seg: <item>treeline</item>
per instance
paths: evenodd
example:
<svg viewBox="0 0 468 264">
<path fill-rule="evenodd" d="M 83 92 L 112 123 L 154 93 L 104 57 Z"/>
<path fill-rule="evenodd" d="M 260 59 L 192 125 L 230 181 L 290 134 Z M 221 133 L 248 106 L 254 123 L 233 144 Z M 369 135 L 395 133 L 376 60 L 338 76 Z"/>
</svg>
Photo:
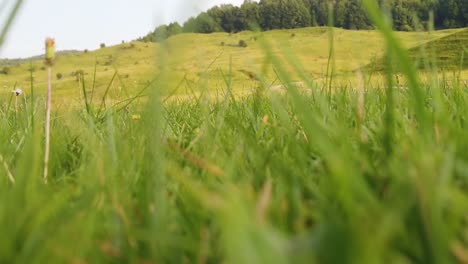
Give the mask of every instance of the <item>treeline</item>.
<svg viewBox="0 0 468 264">
<path fill-rule="evenodd" d="M 257 2 L 250 0 L 245 0 L 240 7 L 227 4 L 214 7 L 187 20 L 182 26 L 177 22 L 157 27 L 153 32 L 139 39 L 145 41 L 159 41 L 183 32 L 200 33 L 225 32 L 237 32 L 256 28 L 261 30 L 286 29 L 314 26 L 324 26 L 329 24 L 329 16 L 332 15 L 334 26 L 349 29 L 372 29 L 373 25 L 363 8 L 360 0 L 261 0 Z M 468 27 L 468 0 L 378 0 L 379 5 L 386 10 L 392 17 L 395 30 L 408 31 L 428 27 L 431 11 L 434 15 L 434 26 L 439 29 L 444 28 Z"/>
</svg>

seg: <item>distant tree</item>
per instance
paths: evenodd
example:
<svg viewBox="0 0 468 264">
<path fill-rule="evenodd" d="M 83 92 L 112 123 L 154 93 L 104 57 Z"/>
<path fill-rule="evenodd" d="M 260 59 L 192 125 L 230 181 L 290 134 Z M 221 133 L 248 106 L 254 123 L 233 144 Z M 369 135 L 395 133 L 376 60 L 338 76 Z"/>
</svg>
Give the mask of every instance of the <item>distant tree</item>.
<svg viewBox="0 0 468 264">
<path fill-rule="evenodd" d="M 183 32 L 183 30 L 179 23 L 177 22 L 172 22 L 174 23 L 170 23 L 167 27 L 167 36 L 170 37 L 176 35 L 177 35 Z"/>
<path fill-rule="evenodd" d="M 157 27 L 151 35 L 150 37 L 150 41 L 157 42 L 163 41 L 172 36 L 179 34 L 183 32 L 183 30 L 179 23 L 175 22 L 174 22 L 167 25 L 162 25 Z"/>
<path fill-rule="evenodd" d="M 190 18 L 181 26 L 177 23 L 159 26 L 152 32 L 138 40 L 145 41 L 158 41 L 183 32 L 205 33 L 220 32 L 236 32 L 259 27 L 262 30 L 297 28 L 311 26 L 323 26 L 328 25 L 329 4 L 331 7 L 335 26 L 350 29 L 366 29 L 373 28 L 372 23 L 362 5 L 362 0 L 245 0 L 240 7 L 229 4 L 215 6 L 195 17 Z M 392 17 L 394 29 L 407 31 L 419 28 L 427 28 L 431 11 L 434 15 L 434 23 L 437 28 L 458 27 L 468 26 L 468 0 L 376 0 L 379 6 Z"/>
<path fill-rule="evenodd" d="M 275 0 L 260 0 L 259 4 L 260 8 L 260 24 L 262 29 L 265 30 L 277 29 L 282 28 L 281 21 L 281 16 L 282 18 L 281 12 L 280 5 L 279 1 Z"/>
<path fill-rule="evenodd" d="M 105 43 L 101 43 L 100 46 L 100 48 L 105 48 L 106 47 Z"/>
<path fill-rule="evenodd" d="M 337 27 L 344 27 L 345 23 L 345 18 L 347 13 L 350 11 L 346 10 L 346 4 L 348 0 L 338 0 L 334 3 L 333 8 L 334 25 Z M 355 14 L 350 14 L 353 15 Z"/>
<path fill-rule="evenodd" d="M 221 7 L 222 13 L 221 22 L 220 24 L 224 31 L 227 32 L 238 32 L 244 30 L 248 28 L 244 28 L 244 24 L 243 20 L 244 18 L 240 8 L 236 6 L 230 5 L 222 5 Z"/>
<path fill-rule="evenodd" d="M 439 0 L 439 6 L 437 14 L 439 26 L 446 28 L 457 27 L 463 27 L 468 26 L 468 0 Z"/>
<path fill-rule="evenodd" d="M 184 25 L 184 32 L 203 33 L 222 32 L 223 30 L 219 24 L 217 24 L 215 20 L 209 15 L 205 12 L 203 12 L 195 18 L 192 18 L 187 21 Z"/>
<path fill-rule="evenodd" d="M 311 25 L 311 18 L 310 14 L 302 0 L 281 0 L 280 3 L 280 7 L 282 11 L 281 22 L 281 28 L 285 28 L 290 29 L 295 28 L 306 27 Z"/>
<path fill-rule="evenodd" d="M 225 10 L 227 5 L 223 5 L 221 6 L 215 6 L 207 10 L 206 13 L 212 20 L 212 22 L 221 28 L 223 28 L 222 26 L 224 14 L 227 11 Z"/>
<path fill-rule="evenodd" d="M 367 14 L 364 10 L 361 4 L 361 0 L 350 0 L 346 2 L 345 10 L 346 9 L 347 11 L 344 20 L 344 27 L 350 29 L 367 29 L 372 27 L 372 24 Z"/>
<path fill-rule="evenodd" d="M 195 17 L 191 17 L 185 22 L 184 23 L 182 28 L 183 32 L 187 33 L 191 33 L 195 32 L 197 26 L 196 25 L 197 21 L 196 21 Z"/>
<path fill-rule="evenodd" d="M 242 15 L 242 27 L 244 30 L 248 30 L 254 28 L 258 28 L 260 25 L 260 8 L 258 3 L 251 0 L 245 0 L 241 6 L 240 8 L 240 12 Z"/>
<path fill-rule="evenodd" d="M 327 7 L 328 2 L 327 1 L 315 0 L 303 0 L 305 6 L 308 10 L 310 14 L 311 18 L 311 25 L 318 26 L 322 26 L 327 25 L 328 21 L 328 5 Z"/>
<path fill-rule="evenodd" d="M 152 39 L 151 41 L 155 42 L 159 42 L 164 40 L 168 38 L 167 25 L 161 25 L 156 28 L 152 34 Z"/>
</svg>

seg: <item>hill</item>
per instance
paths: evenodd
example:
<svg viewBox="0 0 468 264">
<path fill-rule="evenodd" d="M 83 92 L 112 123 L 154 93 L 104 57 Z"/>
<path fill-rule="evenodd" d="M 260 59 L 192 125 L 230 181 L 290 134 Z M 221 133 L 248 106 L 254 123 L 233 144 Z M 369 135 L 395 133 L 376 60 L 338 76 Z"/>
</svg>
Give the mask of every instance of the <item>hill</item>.
<svg viewBox="0 0 468 264">
<path fill-rule="evenodd" d="M 44 59 L 44 55 L 36 55 L 38 56 L 34 56 L 26 58 L 21 58 L 11 59 L 7 58 L 3 59 L 0 59 L 0 67 L 10 66 L 14 66 L 20 64 L 34 62 L 36 62 Z M 60 51 L 56 52 L 57 57 L 58 56 L 64 56 L 75 55 L 81 53 L 80 51 L 76 50 L 63 50 L 65 51 Z"/>
<path fill-rule="evenodd" d="M 282 61 L 292 80 L 302 80 L 294 64 L 300 64 L 301 73 L 308 78 L 317 82 L 324 82 L 329 58 L 329 32 L 327 27 L 314 27 L 301 29 L 285 30 L 275 30 L 258 33 L 246 31 L 235 34 L 220 33 L 206 34 L 183 34 L 172 37 L 165 44 L 168 48 L 168 55 L 164 61 L 168 70 L 169 79 L 175 82 L 167 86 L 174 90 L 182 81 L 183 85 L 177 90 L 182 93 L 189 93 L 191 89 L 199 90 L 208 89 L 214 90 L 226 88 L 226 77 L 230 77 L 233 88 L 237 91 L 254 87 L 258 85 L 255 76 L 262 76 L 268 84 L 276 85 L 280 83 L 269 58 L 272 53 Z M 382 56 L 385 49 L 385 44 L 379 32 L 372 30 L 364 31 L 339 29 L 335 27 L 334 32 L 335 45 L 334 50 L 334 65 L 337 83 L 349 84 L 350 79 L 354 79 L 355 75 L 354 70 Z M 419 46 L 423 43 L 452 34 L 458 30 L 442 30 L 429 34 L 422 32 L 395 32 L 397 36 L 408 49 Z M 246 48 L 237 46 L 241 41 L 245 42 Z"/>
<path fill-rule="evenodd" d="M 361 0 L 336 0 L 332 1 L 310 0 L 268 0 L 256 1 L 246 0 L 239 6 L 224 4 L 210 8 L 206 12 L 202 12 L 196 16 L 190 18 L 181 25 L 175 22 L 157 27 L 153 32 L 140 39 L 147 41 L 160 41 L 174 35 L 184 32 L 188 33 L 239 32 L 249 30 L 253 27 L 263 31 L 278 29 L 291 29 L 315 26 L 326 26 L 330 25 L 329 17 L 330 5 L 333 11 L 333 25 L 340 28 L 351 29 L 370 29 L 375 28 L 365 9 Z M 394 30 L 409 31 L 431 28 L 430 24 L 439 29 L 468 27 L 468 2 L 464 0 L 392 0 L 390 1 L 378 1 L 380 8 L 390 14 Z M 435 16 L 431 21 L 430 12 Z"/>
<path fill-rule="evenodd" d="M 464 70 L 468 69 L 468 28 L 463 28 L 465 29 L 458 30 L 449 35 L 438 38 L 409 49 L 408 52 L 410 57 L 418 69 L 423 70 L 427 69 L 433 66 L 440 70 Z M 365 67 L 366 69 L 376 71 L 383 71 L 387 68 L 383 58 L 379 59 L 374 61 Z"/>
<path fill-rule="evenodd" d="M 56 62 L 53 69 L 53 86 L 55 91 L 54 96 L 55 100 L 68 104 L 73 104 L 80 103 L 82 85 L 77 74 L 82 72 L 84 76 L 86 87 L 91 88 L 95 84 L 97 94 L 103 93 L 105 89 L 109 84 L 115 72 L 118 72 L 111 86 L 110 96 L 114 98 L 126 97 L 134 91 L 143 86 L 146 81 L 154 77 L 154 70 L 155 44 L 151 43 L 146 43 L 134 42 L 100 49 L 93 51 L 70 52 L 58 53 Z M 11 66 L 8 66 L 8 74 L 3 74 L 0 80 L 0 87 L 3 87 L 2 94 L 8 94 L 13 86 L 22 87 L 28 94 L 31 81 L 31 71 L 34 81 L 35 90 L 38 95 L 43 95 L 45 91 L 47 76 L 46 68 L 40 56 L 22 61 L 18 61 Z M 94 83 L 94 73 L 96 73 L 96 80 Z"/>
<path fill-rule="evenodd" d="M 418 68 L 423 69 L 425 68 L 424 63 L 422 62 L 424 53 L 429 54 L 435 64 L 436 67 L 446 69 L 456 69 L 460 68 L 464 69 L 468 69 L 468 27 L 453 34 L 427 43 L 409 50 L 409 53 L 412 58 L 418 61 Z"/>
<path fill-rule="evenodd" d="M 291 61 L 301 64 L 302 73 L 309 78 L 321 82 L 324 78 L 329 58 L 329 30 L 325 27 L 315 27 L 290 30 L 276 30 L 258 33 L 246 31 L 235 34 L 222 33 L 204 34 L 180 34 L 160 43 L 133 42 L 86 52 L 80 52 L 59 56 L 54 67 L 54 79 L 55 99 L 68 104 L 80 103 L 81 93 L 81 83 L 77 80 L 76 72 L 84 72 L 86 88 L 91 89 L 95 70 L 96 72 L 96 95 L 103 94 L 116 71 L 118 73 L 111 86 L 109 94 L 111 99 L 119 100 L 135 94 L 146 86 L 148 82 L 161 73 L 165 74 L 156 85 L 162 94 L 186 94 L 207 89 L 212 90 L 226 90 L 226 81 L 231 81 L 232 88 L 236 91 L 250 90 L 259 84 L 255 77 L 260 75 L 273 85 L 279 82 L 269 59 L 269 54 L 277 55 L 291 74 L 291 79 L 300 79 Z M 373 30 L 365 31 L 334 29 L 335 49 L 335 74 L 343 75 L 342 82 L 349 82 L 349 75 L 354 75 L 353 70 L 381 57 L 385 48 L 383 40 L 378 32 Z M 14 85 L 25 88 L 30 87 L 31 71 L 33 72 L 35 89 L 40 96 L 45 92 L 46 71 L 41 61 L 34 61 L 31 68 L 29 62 L 11 66 L 7 75 L 1 75 L 0 84 L 3 88 L 0 96 L 9 94 Z M 429 34 L 422 32 L 396 32 L 398 37 L 406 47 L 410 49 L 433 40 L 441 40 L 459 30 L 442 30 Z M 241 40 L 244 45 L 239 47 Z M 62 78 L 55 76 L 60 73 Z"/>
</svg>

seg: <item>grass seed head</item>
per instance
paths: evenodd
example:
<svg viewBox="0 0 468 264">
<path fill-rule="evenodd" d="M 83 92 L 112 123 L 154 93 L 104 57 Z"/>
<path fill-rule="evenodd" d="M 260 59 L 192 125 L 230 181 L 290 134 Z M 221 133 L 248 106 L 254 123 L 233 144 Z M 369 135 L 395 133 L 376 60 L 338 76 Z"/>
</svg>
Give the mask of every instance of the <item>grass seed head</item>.
<svg viewBox="0 0 468 264">
<path fill-rule="evenodd" d="M 52 66 L 55 58 L 55 40 L 51 38 L 47 38 L 45 42 L 46 50 L 45 57 L 45 61 L 46 65 Z"/>
<path fill-rule="evenodd" d="M 23 95 L 23 93 L 22 89 L 18 88 L 17 88 L 11 92 L 16 96 L 20 96 L 22 93 Z"/>
</svg>

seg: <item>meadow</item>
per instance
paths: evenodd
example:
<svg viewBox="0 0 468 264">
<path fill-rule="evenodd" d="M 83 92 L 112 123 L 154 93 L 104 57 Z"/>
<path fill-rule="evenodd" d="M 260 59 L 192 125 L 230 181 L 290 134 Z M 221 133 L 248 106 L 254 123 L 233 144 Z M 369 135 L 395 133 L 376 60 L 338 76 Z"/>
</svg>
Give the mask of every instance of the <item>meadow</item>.
<svg viewBox="0 0 468 264">
<path fill-rule="evenodd" d="M 468 96 L 467 69 L 463 57 L 467 47 L 450 45 L 454 36 L 465 36 L 466 29 L 425 32 L 392 32 L 374 13 L 374 19 L 382 31 L 355 31 L 327 28 L 311 28 L 277 31 L 178 35 L 160 44 L 134 42 L 56 58 L 54 74 L 61 73 L 63 78 L 54 77 L 49 182 L 43 182 L 44 131 L 46 71 L 41 61 L 10 66 L 10 73 L 1 76 L 0 135 L 0 263 L 405 263 L 468 263 Z M 11 90 L 16 86 L 24 90 L 16 110 Z M 443 54 L 455 59 L 448 65 L 439 63 Z M 386 66 L 371 72 L 368 66 L 379 62 Z M 415 67 L 416 55 L 427 67 Z M 442 52 L 430 52 L 431 47 L 446 47 Z M 248 47 L 238 47 L 242 39 Z M 281 92 L 272 91 L 271 87 L 280 87 Z"/>
<path fill-rule="evenodd" d="M 54 67 L 54 82 L 57 104 L 81 106 L 83 102 L 81 79 L 79 73 L 83 74 L 86 87 L 102 97 L 110 83 L 111 86 L 107 99 L 115 103 L 129 98 L 138 94 L 159 75 L 164 75 L 165 85 L 158 88 L 161 95 L 167 97 L 174 95 L 180 98 L 189 98 L 200 93 L 217 94 L 226 89 L 226 77 L 232 80 L 231 87 L 238 94 L 248 94 L 263 82 L 267 84 L 268 88 L 282 85 L 265 51 L 264 42 L 269 42 L 271 53 L 283 60 L 287 60 L 285 54 L 292 54 L 307 78 L 321 85 L 326 85 L 328 63 L 330 59 L 329 30 L 325 27 L 318 27 L 288 30 L 276 30 L 264 32 L 242 32 L 235 34 L 220 33 L 204 34 L 182 34 L 171 38 L 165 43 L 145 43 L 136 41 L 89 51 L 76 51 L 69 55 L 59 56 Z M 385 40 L 377 30 L 346 30 L 335 28 L 334 33 L 334 60 L 333 75 L 335 87 L 357 85 L 356 71 L 373 63 L 382 66 L 382 58 L 385 52 Z M 37 88 L 36 92 L 43 95 L 45 91 L 47 72 L 42 60 L 37 58 L 30 62 L 8 65 L 9 73 L 0 77 L 1 97 L 8 97 L 13 87 L 21 87 L 26 91 L 31 85 L 31 71 Z M 442 46 L 447 46 L 448 41 L 436 41 L 467 30 L 463 29 L 449 29 L 430 32 L 394 32 L 404 47 L 410 49 L 414 58 L 425 58 L 424 53 L 420 54 L 421 47 L 428 43 L 442 43 Z M 386 79 L 380 68 L 370 73 L 367 79 L 374 86 L 385 86 Z M 466 67 L 459 68 L 459 61 L 451 61 L 449 74 L 458 71 L 462 79 L 468 79 L 468 71 Z M 288 65 L 286 70 L 293 82 L 303 82 L 303 76 L 299 75 L 292 65 Z M 245 42 L 248 47 L 238 47 L 241 40 Z M 427 80 L 427 74 L 421 74 L 422 80 Z M 60 80 L 56 75 L 61 74 Z M 455 52 L 461 50 L 456 47 Z M 450 50 L 443 53 L 450 54 Z"/>
</svg>

